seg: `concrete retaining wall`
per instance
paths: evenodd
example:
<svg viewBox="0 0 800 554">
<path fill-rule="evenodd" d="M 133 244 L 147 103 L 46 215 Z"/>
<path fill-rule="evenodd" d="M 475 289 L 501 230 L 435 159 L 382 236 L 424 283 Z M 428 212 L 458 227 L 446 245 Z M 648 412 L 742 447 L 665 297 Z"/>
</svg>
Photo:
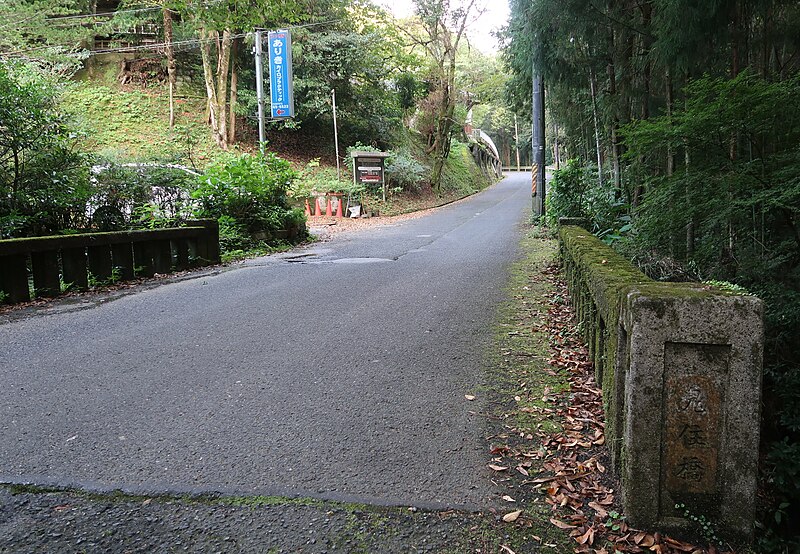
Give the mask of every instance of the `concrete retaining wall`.
<svg viewBox="0 0 800 554">
<path fill-rule="evenodd" d="M 606 424 L 606 436 L 614 467 L 621 479 L 624 511 L 636 526 L 683 530 L 690 528 L 676 504 L 684 504 L 691 513 L 718 524 L 721 533 L 730 537 L 752 537 L 757 475 L 763 341 L 763 304 L 757 297 L 725 292 L 697 283 L 664 283 L 652 281 L 618 253 L 581 227 L 562 224 L 559 234 L 564 269 L 582 333 L 588 343 L 598 383 L 602 385 Z"/>
</svg>

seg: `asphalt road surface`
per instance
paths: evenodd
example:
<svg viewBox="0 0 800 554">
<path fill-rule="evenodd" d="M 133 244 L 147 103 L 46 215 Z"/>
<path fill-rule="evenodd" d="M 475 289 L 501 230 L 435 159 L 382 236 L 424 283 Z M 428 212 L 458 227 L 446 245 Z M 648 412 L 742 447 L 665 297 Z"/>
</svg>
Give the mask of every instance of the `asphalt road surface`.
<svg viewBox="0 0 800 554">
<path fill-rule="evenodd" d="M 256 259 L 226 271 L 146 289 L 83 309 L 69 309 L 13 320 L 0 325 L 0 481 L 147 493 L 212 491 L 231 494 L 297 495 L 380 504 L 428 507 L 485 507 L 497 501 L 488 478 L 481 417 L 472 413 L 481 409 L 482 351 L 490 339 L 490 327 L 506 276 L 505 269 L 515 256 L 522 221 L 527 218 L 530 195 L 529 174 L 516 174 L 475 196 L 416 219 L 337 237 L 334 241 L 280 255 Z M 473 403 L 464 399 L 470 392 L 479 396 Z"/>
</svg>

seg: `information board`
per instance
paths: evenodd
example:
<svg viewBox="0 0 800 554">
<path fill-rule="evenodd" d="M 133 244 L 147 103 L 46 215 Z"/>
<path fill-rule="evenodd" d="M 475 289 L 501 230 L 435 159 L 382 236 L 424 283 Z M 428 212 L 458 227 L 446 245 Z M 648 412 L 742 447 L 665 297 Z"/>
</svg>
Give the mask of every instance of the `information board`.
<svg viewBox="0 0 800 554">
<path fill-rule="evenodd" d="M 364 184 L 383 184 L 384 180 L 384 159 L 375 157 L 359 157 L 355 159 L 357 182 Z"/>
</svg>

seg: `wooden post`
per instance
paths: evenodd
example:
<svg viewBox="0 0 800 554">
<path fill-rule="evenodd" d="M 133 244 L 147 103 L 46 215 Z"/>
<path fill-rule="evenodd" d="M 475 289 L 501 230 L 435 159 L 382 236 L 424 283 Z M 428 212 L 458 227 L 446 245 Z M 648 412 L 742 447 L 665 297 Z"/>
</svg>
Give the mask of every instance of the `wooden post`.
<svg viewBox="0 0 800 554">
<path fill-rule="evenodd" d="M 6 296 L 5 301 L 9 303 L 16 303 L 30 301 L 30 292 L 28 280 L 27 261 L 27 256 L 24 254 L 10 255 L 1 257 L 0 270 L 0 287 Z"/>
<path fill-rule="evenodd" d="M 171 272 L 172 266 L 172 254 L 170 242 L 169 240 L 159 240 L 153 242 L 154 264 L 155 272 L 159 274 L 166 274 Z"/>
<path fill-rule="evenodd" d="M 112 266 L 111 250 L 109 244 L 104 245 L 88 246 L 88 267 L 97 285 L 111 281 L 113 267 Z"/>
<path fill-rule="evenodd" d="M 57 250 L 51 250 L 53 251 L 33 252 L 31 256 L 34 287 L 34 292 L 36 296 L 51 297 L 57 296 L 61 293 L 60 286 L 60 271 Z"/>
<path fill-rule="evenodd" d="M 65 249 L 62 252 L 62 257 L 63 279 L 65 283 L 70 285 L 71 290 L 78 290 L 80 291 L 88 289 L 87 261 L 86 250 L 84 247 Z"/>
<path fill-rule="evenodd" d="M 114 269 L 116 269 L 121 280 L 130 280 L 134 278 L 134 267 L 132 246 L 130 242 L 125 242 L 111 245 L 113 265 Z"/>
<path fill-rule="evenodd" d="M 155 272 L 153 265 L 153 260 L 152 253 L 149 242 L 144 241 L 142 242 L 136 242 L 133 244 L 134 258 L 134 266 L 136 277 L 152 277 Z"/>
<path fill-rule="evenodd" d="M 183 238 L 172 240 L 172 247 L 176 254 L 175 265 L 176 270 L 183 271 L 189 267 L 189 239 Z"/>
</svg>

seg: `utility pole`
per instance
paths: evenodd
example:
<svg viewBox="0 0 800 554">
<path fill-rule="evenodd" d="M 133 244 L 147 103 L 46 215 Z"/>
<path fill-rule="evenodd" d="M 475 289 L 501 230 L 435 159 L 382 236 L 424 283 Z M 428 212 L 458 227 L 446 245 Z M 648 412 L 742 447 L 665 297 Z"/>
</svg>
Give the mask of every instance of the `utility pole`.
<svg viewBox="0 0 800 554">
<path fill-rule="evenodd" d="M 334 132 L 335 146 L 335 150 L 337 173 L 337 180 L 341 179 L 338 136 L 338 131 L 336 111 L 336 102 L 335 89 L 331 89 L 332 99 L 333 121 Z"/>
<path fill-rule="evenodd" d="M 256 29 L 255 34 L 255 51 L 256 86 L 258 109 L 258 120 L 259 142 L 259 148 L 262 154 L 264 153 L 266 139 L 265 136 L 264 96 L 263 81 L 263 48 L 262 31 Z"/>
<path fill-rule="evenodd" d="M 545 125 L 544 102 L 544 81 L 534 66 L 532 86 L 533 90 L 532 99 L 533 114 L 532 121 L 532 202 L 533 214 L 538 217 L 545 216 L 546 185 L 545 180 Z"/>
<path fill-rule="evenodd" d="M 517 167 L 517 171 L 520 172 L 521 170 L 520 158 L 519 145 L 519 133 L 517 117 L 516 113 L 514 114 L 515 136 L 516 160 Z"/>
</svg>

